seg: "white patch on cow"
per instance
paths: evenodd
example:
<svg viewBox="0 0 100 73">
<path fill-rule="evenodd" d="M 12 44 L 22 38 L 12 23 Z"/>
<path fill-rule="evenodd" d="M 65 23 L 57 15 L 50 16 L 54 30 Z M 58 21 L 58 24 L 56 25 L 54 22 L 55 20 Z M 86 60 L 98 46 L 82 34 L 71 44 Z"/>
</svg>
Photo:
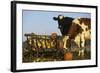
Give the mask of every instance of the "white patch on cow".
<svg viewBox="0 0 100 73">
<path fill-rule="evenodd" d="M 65 36 L 63 39 L 64 44 L 63 48 L 68 49 L 66 46 L 67 42 L 67 41 L 69 38 L 69 36 Z"/>
<path fill-rule="evenodd" d="M 65 17 L 61 15 L 62 16 L 59 16 L 60 21 L 61 20 Z"/>
<path fill-rule="evenodd" d="M 85 32 L 83 31 L 81 35 L 81 39 L 82 43 L 81 42 L 81 47 L 84 47 L 85 45 Z"/>
<path fill-rule="evenodd" d="M 81 18 L 76 18 L 78 19 L 74 19 L 72 22 L 72 23 L 79 24 L 80 24 L 80 23 L 79 19 Z"/>
<path fill-rule="evenodd" d="M 83 30 L 84 32 L 87 28 L 88 30 L 88 25 L 86 25 L 82 22 L 80 25 L 80 18 L 76 18 L 78 19 L 74 19 L 73 22 L 74 23 L 77 25 L 81 26 L 81 27 Z"/>
<path fill-rule="evenodd" d="M 74 41 L 78 46 L 80 49 L 80 45 L 81 39 L 80 41 L 81 38 L 79 33 L 75 38 Z"/>
<path fill-rule="evenodd" d="M 83 23 L 81 24 L 79 24 L 79 27 L 80 25 L 83 30 L 83 31 L 87 31 L 85 30 L 88 29 L 88 26 Z"/>
<path fill-rule="evenodd" d="M 91 39 L 91 30 L 88 30 L 83 32 L 85 32 L 84 36 L 85 34 L 85 39 Z"/>
</svg>

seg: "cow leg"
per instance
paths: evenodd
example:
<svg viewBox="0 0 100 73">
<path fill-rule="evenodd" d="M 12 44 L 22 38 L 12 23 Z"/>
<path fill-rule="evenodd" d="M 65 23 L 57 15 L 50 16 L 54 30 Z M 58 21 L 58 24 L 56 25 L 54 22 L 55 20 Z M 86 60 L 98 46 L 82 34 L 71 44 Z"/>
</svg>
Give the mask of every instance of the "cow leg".
<svg viewBox="0 0 100 73">
<path fill-rule="evenodd" d="M 86 32 L 83 32 L 81 36 L 81 49 L 82 47 L 81 52 L 82 57 L 84 57 L 85 49 L 85 37 L 84 33 Z"/>
<path fill-rule="evenodd" d="M 80 58 L 81 52 L 80 47 L 80 43 L 78 43 L 78 49 L 79 47 L 78 55 Z"/>
<path fill-rule="evenodd" d="M 64 36 L 63 41 L 64 44 L 63 48 L 66 49 L 67 49 L 66 46 L 66 38 Z"/>
<path fill-rule="evenodd" d="M 82 57 L 84 57 L 85 53 L 84 55 L 85 51 L 85 49 L 82 49 L 81 53 L 82 51 Z"/>
<path fill-rule="evenodd" d="M 67 43 L 67 41 L 69 38 L 69 36 L 65 36 L 63 39 L 64 46 L 62 47 L 67 50 L 69 48 L 66 47 Z"/>
<path fill-rule="evenodd" d="M 81 45 L 81 36 L 80 35 L 82 34 L 78 34 L 75 38 L 74 42 L 77 44 L 78 48 L 78 56 L 82 55 L 81 54 L 81 49 L 80 51 Z"/>
</svg>

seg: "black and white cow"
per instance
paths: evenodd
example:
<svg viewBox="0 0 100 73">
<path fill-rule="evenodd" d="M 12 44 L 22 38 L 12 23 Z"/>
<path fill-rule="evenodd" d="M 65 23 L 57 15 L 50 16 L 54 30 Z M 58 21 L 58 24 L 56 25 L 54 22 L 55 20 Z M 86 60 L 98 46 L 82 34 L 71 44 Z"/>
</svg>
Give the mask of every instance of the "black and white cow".
<svg viewBox="0 0 100 73">
<path fill-rule="evenodd" d="M 62 15 L 57 16 L 59 17 L 54 17 L 54 20 L 57 20 L 59 25 L 59 28 L 62 34 L 63 38 L 63 44 L 64 42 L 63 48 L 68 49 L 69 48 L 71 43 L 71 39 L 74 39 L 74 41 L 78 46 L 80 48 L 82 49 L 79 49 L 78 57 L 79 56 L 81 55 L 84 56 L 85 47 L 84 49 L 85 45 L 85 43 L 87 39 L 91 39 L 91 22 L 90 18 L 75 18 L 65 17 Z"/>
<path fill-rule="evenodd" d="M 63 48 L 68 49 L 65 47 L 70 47 L 70 44 L 66 44 L 67 42 L 71 42 L 69 41 L 66 42 L 65 40 L 66 38 L 64 38 L 65 36 L 66 37 L 66 34 L 67 36 L 72 25 L 72 21 L 75 19 L 70 17 L 65 17 L 62 15 L 58 15 L 58 17 L 54 17 L 52 18 L 56 21 L 58 21 L 58 28 L 60 29 L 62 36 L 63 36 L 63 40 L 64 44 Z"/>
</svg>

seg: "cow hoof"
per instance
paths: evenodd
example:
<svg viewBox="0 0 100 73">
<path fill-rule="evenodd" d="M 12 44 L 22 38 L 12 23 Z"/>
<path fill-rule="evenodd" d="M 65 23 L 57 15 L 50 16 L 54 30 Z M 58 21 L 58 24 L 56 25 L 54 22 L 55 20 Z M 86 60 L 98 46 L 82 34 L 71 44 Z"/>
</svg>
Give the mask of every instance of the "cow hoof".
<svg viewBox="0 0 100 73">
<path fill-rule="evenodd" d="M 68 48 L 63 48 L 66 50 L 68 50 Z"/>
<path fill-rule="evenodd" d="M 78 58 L 79 57 L 82 55 L 78 54 Z"/>
<path fill-rule="evenodd" d="M 79 55 L 78 54 L 77 59 L 81 59 L 81 56 Z"/>
</svg>

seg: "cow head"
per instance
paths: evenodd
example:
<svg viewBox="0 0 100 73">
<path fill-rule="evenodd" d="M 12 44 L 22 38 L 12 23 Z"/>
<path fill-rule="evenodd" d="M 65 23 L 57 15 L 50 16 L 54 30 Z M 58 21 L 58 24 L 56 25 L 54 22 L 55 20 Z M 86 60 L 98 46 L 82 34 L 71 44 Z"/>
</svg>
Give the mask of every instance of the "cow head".
<svg viewBox="0 0 100 73">
<path fill-rule="evenodd" d="M 65 17 L 62 15 L 58 15 L 58 17 L 54 17 L 54 20 L 61 20 Z"/>
<path fill-rule="evenodd" d="M 52 18 L 56 21 L 58 21 L 58 28 L 60 29 L 62 36 L 67 35 L 67 34 L 72 23 L 73 18 L 69 17 L 65 17 L 62 15 L 58 15 L 58 17 L 54 17 Z"/>
<path fill-rule="evenodd" d="M 61 25 L 62 27 L 61 23 L 64 18 L 64 16 L 62 15 L 58 15 L 58 17 L 54 17 L 52 18 L 56 21 L 58 21 L 58 28 L 61 29 L 62 28 Z"/>
</svg>

